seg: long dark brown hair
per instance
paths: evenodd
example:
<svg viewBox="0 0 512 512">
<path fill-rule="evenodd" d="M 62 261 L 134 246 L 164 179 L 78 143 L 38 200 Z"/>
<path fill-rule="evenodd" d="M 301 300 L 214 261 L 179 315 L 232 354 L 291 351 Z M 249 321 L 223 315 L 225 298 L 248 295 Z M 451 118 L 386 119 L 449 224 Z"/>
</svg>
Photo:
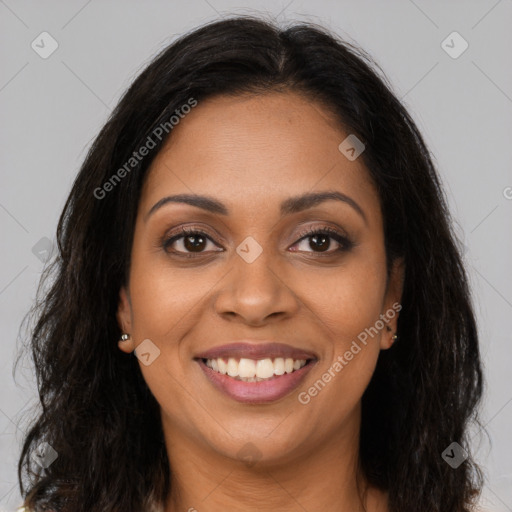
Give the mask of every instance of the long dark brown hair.
<svg viewBox="0 0 512 512">
<path fill-rule="evenodd" d="M 478 421 L 477 409 L 482 393 L 482 375 L 475 318 L 459 243 L 453 231 L 447 204 L 438 176 L 421 134 L 375 63 L 363 51 L 314 24 L 301 23 L 282 29 L 273 23 L 253 17 L 237 16 L 203 26 L 173 42 L 152 61 L 126 92 L 91 147 L 75 181 L 57 227 L 58 253 L 44 275 L 35 305 L 27 316 L 33 320 L 28 348 L 34 360 L 41 408 L 26 434 L 18 467 L 19 485 L 27 506 L 34 510 L 86 512 L 141 511 L 153 504 L 163 505 L 170 490 L 170 470 L 163 437 L 159 407 L 141 375 L 137 359 L 122 353 L 116 344 L 121 334 L 116 319 L 119 290 L 127 281 L 135 221 L 140 193 L 150 164 L 172 131 L 166 132 L 149 154 L 132 166 L 104 197 L 98 192 L 164 122 L 192 98 L 198 102 L 216 95 L 287 90 L 297 92 L 327 107 L 349 133 L 355 134 L 366 145 L 362 158 L 379 193 L 383 217 L 388 271 L 396 257 L 404 258 L 406 268 L 397 343 L 379 356 L 376 370 L 362 400 L 360 462 L 369 483 L 388 492 L 391 512 L 469 512 L 482 487 L 482 474 L 471 455 L 467 432 L 471 420 Z M 31 453 L 45 441 L 59 457 L 43 471 L 32 461 Z M 443 459 L 442 452 L 454 441 L 463 447 L 469 456 L 456 470 Z"/>
</svg>

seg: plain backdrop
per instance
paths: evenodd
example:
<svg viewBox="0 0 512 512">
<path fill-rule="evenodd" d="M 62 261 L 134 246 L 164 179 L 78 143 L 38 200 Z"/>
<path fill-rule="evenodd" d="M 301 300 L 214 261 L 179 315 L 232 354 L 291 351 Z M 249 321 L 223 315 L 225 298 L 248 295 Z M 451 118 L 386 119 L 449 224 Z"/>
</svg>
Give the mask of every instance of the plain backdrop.
<svg viewBox="0 0 512 512">
<path fill-rule="evenodd" d="M 512 511 L 512 389 L 511 382 L 512 340 L 509 321 L 512 317 L 512 65 L 512 0 L 451 1 L 401 0 L 387 1 L 283 0 L 247 1 L 235 0 L 123 1 L 87 0 L 31 2 L 20 0 L 0 0 L 1 66 L 0 70 L 1 152 L 0 222 L 1 230 L 0 299 L 0 512 L 14 510 L 21 502 L 16 479 L 19 445 L 38 392 L 29 359 L 25 359 L 15 381 L 12 374 L 20 323 L 32 304 L 45 259 L 55 238 L 56 223 L 75 176 L 93 139 L 128 85 L 156 53 L 180 35 L 208 21 L 234 14 L 268 13 L 284 24 L 294 20 L 317 22 L 362 47 L 380 64 L 399 98 L 403 100 L 424 135 L 443 180 L 458 233 L 463 243 L 478 317 L 487 386 L 482 415 L 490 440 L 475 433 L 475 445 L 480 463 L 486 468 L 487 483 L 482 504 L 494 512 Z"/>
</svg>

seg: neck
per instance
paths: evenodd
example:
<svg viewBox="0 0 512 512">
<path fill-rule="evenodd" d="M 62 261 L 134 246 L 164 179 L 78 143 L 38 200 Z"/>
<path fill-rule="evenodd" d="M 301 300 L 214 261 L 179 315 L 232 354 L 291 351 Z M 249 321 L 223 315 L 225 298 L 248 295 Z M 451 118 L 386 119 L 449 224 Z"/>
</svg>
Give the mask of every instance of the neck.
<svg viewBox="0 0 512 512">
<path fill-rule="evenodd" d="M 165 507 L 165 512 L 218 512 L 228 510 L 243 510 L 247 512 L 264 512 L 268 511 L 295 512 L 309 510 L 365 512 L 383 511 L 384 494 L 368 487 L 358 465 L 359 431 L 359 415 L 355 415 L 347 426 L 315 446 L 301 447 L 284 457 L 270 459 L 259 453 L 253 462 L 246 462 L 227 457 L 176 430 L 163 419 L 164 429 L 171 470 L 171 492 Z"/>
</svg>

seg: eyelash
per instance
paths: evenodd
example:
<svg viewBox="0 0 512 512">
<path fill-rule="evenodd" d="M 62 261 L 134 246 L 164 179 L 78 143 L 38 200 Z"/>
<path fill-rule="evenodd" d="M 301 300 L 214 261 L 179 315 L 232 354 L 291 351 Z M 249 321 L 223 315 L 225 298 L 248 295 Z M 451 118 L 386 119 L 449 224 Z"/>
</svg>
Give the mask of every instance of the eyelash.
<svg viewBox="0 0 512 512">
<path fill-rule="evenodd" d="M 321 257 L 325 257 L 347 252 L 353 248 L 355 244 L 345 235 L 343 235 L 333 228 L 328 226 L 318 228 L 311 228 L 301 233 L 295 245 L 305 239 L 318 235 L 326 235 L 339 243 L 340 248 L 324 253 L 312 251 L 313 253 L 317 254 Z M 169 237 L 164 237 L 161 242 L 161 247 L 169 254 L 168 247 L 178 240 L 188 236 L 202 236 L 215 243 L 209 235 L 203 231 L 193 228 L 181 227 L 178 235 L 174 234 Z M 179 257 L 190 258 L 194 258 L 202 256 L 206 252 L 194 253 L 186 253 L 173 251 L 172 254 Z"/>
</svg>

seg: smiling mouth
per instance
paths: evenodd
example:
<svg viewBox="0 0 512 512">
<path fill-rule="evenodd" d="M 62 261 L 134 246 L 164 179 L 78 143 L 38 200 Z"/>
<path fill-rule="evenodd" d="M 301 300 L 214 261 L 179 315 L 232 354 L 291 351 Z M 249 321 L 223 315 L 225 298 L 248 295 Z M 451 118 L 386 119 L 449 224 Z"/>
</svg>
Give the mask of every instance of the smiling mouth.
<svg viewBox="0 0 512 512">
<path fill-rule="evenodd" d="M 230 357 L 228 358 L 217 358 L 211 359 L 201 358 L 201 360 L 208 368 L 221 375 L 226 375 L 238 381 L 249 382 L 254 382 L 269 381 L 286 374 L 291 374 L 299 370 L 313 361 L 315 359 L 298 359 L 278 357 L 274 358 L 255 359 Z"/>
</svg>

